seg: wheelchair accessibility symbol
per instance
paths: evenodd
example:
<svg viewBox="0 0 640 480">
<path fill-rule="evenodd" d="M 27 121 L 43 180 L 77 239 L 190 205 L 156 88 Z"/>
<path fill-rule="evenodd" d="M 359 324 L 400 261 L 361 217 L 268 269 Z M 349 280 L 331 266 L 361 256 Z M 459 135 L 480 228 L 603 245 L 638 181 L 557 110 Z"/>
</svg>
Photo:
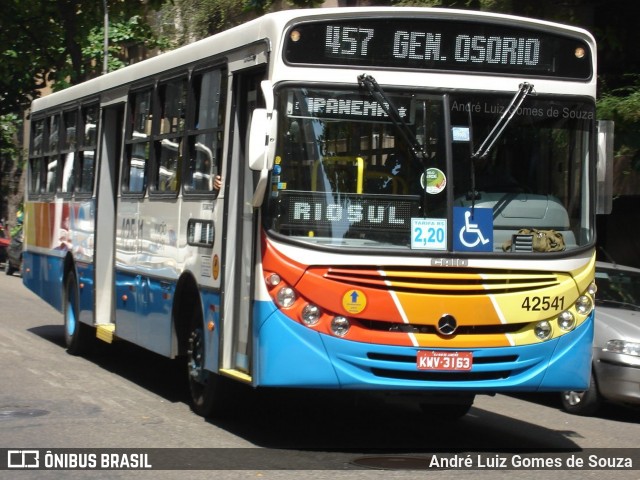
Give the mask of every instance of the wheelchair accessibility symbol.
<svg viewBox="0 0 640 480">
<path fill-rule="evenodd" d="M 454 250 L 459 251 L 478 251 L 489 252 L 493 250 L 493 210 L 488 208 L 476 208 L 472 211 L 470 208 L 458 207 L 454 207 Z"/>
</svg>

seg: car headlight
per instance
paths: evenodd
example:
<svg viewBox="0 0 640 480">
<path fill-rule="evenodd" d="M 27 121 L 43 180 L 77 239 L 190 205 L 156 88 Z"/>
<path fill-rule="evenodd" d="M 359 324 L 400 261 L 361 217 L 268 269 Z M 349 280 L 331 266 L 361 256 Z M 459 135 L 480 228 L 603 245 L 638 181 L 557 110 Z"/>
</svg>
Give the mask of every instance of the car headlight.
<svg viewBox="0 0 640 480">
<path fill-rule="evenodd" d="M 614 340 L 608 340 L 606 349 L 611 352 L 615 353 L 631 355 L 636 356 L 640 356 L 640 343 L 630 342 L 627 341 L 614 339 Z"/>
</svg>

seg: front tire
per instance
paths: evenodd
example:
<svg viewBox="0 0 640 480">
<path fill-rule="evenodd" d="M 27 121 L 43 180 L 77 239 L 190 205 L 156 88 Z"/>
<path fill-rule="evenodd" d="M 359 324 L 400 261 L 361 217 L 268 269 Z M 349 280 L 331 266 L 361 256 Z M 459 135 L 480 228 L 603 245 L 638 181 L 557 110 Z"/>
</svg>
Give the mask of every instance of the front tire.
<svg viewBox="0 0 640 480">
<path fill-rule="evenodd" d="M 420 407 L 423 413 L 430 421 L 447 423 L 450 422 L 454 422 L 465 416 L 470 410 L 473 404 L 475 397 L 473 394 L 472 396 L 466 397 L 451 403 L 443 403 L 439 404 L 429 403 L 421 403 Z"/>
<path fill-rule="evenodd" d="M 198 302 L 196 303 L 191 319 L 188 337 L 187 362 L 187 372 L 191 403 L 192 410 L 197 414 L 206 418 L 211 417 L 217 412 L 219 404 L 220 378 L 212 372 L 205 369 L 206 349 L 205 332 Z"/>
<path fill-rule="evenodd" d="M 79 299 L 78 286 L 75 273 L 71 272 L 67 276 L 65 285 L 63 309 L 64 315 L 64 328 L 65 344 L 67 348 L 67 352 L 73 355 L 79 355 L 86 352 L 92 340 L 92 328 L 79 320 Z"/>
<path fill-rule="evenodd" d="M 565 391 L 561 393 L 561 401 L 563 409 L 569 413 L 584 416 L 589 416 L 594 414 L 601 406 L 602 400 L 597 388 L 595 377 L 592 372 L 589 387 L 586 391 Z"/>
</svg>

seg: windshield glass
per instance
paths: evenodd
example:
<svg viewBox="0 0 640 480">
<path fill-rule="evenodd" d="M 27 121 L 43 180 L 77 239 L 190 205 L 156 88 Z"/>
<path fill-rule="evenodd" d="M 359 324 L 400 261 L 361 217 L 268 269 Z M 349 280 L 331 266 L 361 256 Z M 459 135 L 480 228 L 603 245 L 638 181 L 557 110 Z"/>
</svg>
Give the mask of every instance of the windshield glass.
<svg viewBox="0 0 640 480">
<path fill-rule="evenodd" d="M 302 242 L 339 247 L 445 251 L 494 252 L 504 253 L 562 251 L 592 242 L 588 171 L 594 113 L 591 104 L 527 97 L 485 157 L 470 160 L 474 152 L 492 130 L 514 96 L 409 94 L 388 91 L 383 100 L 396 107 L 401 123 L 387 116 L 386 109 L 368 91 L 355 87 L 351 90 L 330 90 L 306 88 L 285 88 L 277 94 L 279 117 L 278 145 L 271 181 L 272 186 L 265 214 L 266 229 Z"/>
</svg>

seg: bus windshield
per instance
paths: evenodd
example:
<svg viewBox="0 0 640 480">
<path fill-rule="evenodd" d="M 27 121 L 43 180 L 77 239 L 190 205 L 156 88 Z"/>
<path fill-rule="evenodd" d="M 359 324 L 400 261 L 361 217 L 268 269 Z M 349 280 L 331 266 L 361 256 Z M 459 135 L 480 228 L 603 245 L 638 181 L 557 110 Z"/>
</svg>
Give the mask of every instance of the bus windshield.
<svg viewBox="0 0 640 480">
<path fill-rule="evenodd" d="M 509 253 L 570 250 L 593 242 L 589 197 L 594 107 L 591 101 L 529 95 L 518 108 L 487 154 L 472 160 L 473 154 L 512 103 L 513 94 L 466 93 L 408 93 L 389 90 L 384 97 L 399 115 L 400 123 L 387 114 L 389 105 L 382 105 L 368 92 L 354 85 L 352 90 L 287 87 L 277 93 L 279 120 L 278 144 L 265 217 L 267 230 L 307 244 L 352 248 L 361 247 L 399 250 L 471 251 Z M 484 212 L 475 222 L 476 230 L 469 229 L 470 219 Z M 473 234 L 477 231 L 479 241 L 476 247 Z M 416 156 L 415 141 L 421 154 Z"/>
</svg>

